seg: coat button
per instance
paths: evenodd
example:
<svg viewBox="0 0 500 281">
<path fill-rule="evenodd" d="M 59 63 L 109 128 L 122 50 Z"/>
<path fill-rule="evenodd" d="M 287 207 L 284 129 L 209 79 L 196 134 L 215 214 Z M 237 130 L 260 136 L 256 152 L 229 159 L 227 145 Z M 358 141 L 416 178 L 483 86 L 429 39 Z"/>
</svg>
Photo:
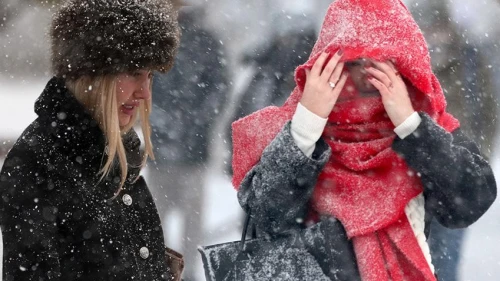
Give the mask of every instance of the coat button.
<svg viewBox="0 0 500 281">
<path fill-rule="evenodd" d="M 122 201 L 123 201 L 125 205 L 130 206 L 132 203 L 132 197 L 130 195 L 126 194 L 124 196 L 123 194 Z"/>
<path fill-rule="evenodd" d="M 141 247 L 139 251 L 140 255 L 143 259 L 147 259 L 148 258 L 150 253 L 149 252 L 148 248 L 146 247 Z"/>
</svg>

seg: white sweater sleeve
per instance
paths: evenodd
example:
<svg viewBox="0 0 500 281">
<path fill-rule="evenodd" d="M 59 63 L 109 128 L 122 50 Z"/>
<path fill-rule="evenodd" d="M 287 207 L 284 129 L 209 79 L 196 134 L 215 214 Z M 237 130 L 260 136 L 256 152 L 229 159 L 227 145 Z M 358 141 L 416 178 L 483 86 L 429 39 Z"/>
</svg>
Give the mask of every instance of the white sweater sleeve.
<svg viewBox="0 0 500 281">
<path fill-rule="evenodd" d="M 295 113 L 292 119 L 291 128 L 291 134 L 297 145 L 306 156 L 311 157 L 315 147 L 315 143 L 319 140 L 328 120 L 313 113 L 306 108 L 302 104 L 298 103 Z M 404 122 L 394 129 L 394 132 L 402 139 L 414 132 L 421 122 L 421 118 L 417 112 L 415 112 L 407 118 Z"/>
<path fill-rule="evenodd" d="M 311 158 L 313 152 L 315 148 L 315 145 L 321 136 L 328 120 L 313 113 L 301 104 L 299 103 L 297 107 L 291 123 L 291 134 L 297 145 L 305 155 Z"/>
<path fill-rule="evenodd" d="M 418 113 L 416 112 L 415 112 L 407 118 L 404 122 L 394 129 L 394 132 L 402 139 L 403 139 L 415 131 L 420 124 L 422 120 Z"/>
</svg>

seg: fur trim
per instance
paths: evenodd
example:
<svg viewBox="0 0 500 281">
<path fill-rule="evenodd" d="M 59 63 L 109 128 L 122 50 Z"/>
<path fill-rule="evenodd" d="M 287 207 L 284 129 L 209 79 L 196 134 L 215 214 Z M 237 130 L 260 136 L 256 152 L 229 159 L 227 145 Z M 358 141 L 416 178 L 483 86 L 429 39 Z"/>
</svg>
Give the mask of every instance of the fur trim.
<svg viewBox="0 0 500 281">
<path fill-rule="evenodd" d="M 67 78 L 77 78 L 85 75 L 94 76 L 119 73 L 145 68 L 166 72 L 173 66 L 174 58 L 179 42 L 180 33 L 177 18 L 178 1 L 160 0 L 69 0 L 53 18 L 50 34 L 52 42 L 52 70 L 56 76 Z"/>
</svg>

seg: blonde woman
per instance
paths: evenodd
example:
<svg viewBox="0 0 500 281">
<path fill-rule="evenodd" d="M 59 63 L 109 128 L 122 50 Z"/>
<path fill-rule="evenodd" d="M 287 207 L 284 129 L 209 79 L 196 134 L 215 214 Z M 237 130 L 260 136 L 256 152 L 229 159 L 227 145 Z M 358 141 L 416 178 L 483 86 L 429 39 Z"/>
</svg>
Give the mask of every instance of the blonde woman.
<svg viewBox="0 0 500 281">
<path fill-rule="evenodd" d="M 24 132 L 6 158 L 0 177 L 0 220 L 4 244 L 3 280 L 177 280 L 182 270 L 182 260 L 179 254 L 173 263 L 171 252 L 166 250 L 160 220 L 152 197 L 144 180 L 138 173 L 148 157 L 153 157 L 148 120 L 151 106 L 152 71 L 168 71 L 171 67 L 179 40 L 176 5 L 168 1 L 152 0 L 139 1 L 89 0 L 71 0 L 55 14 L 51 28 L 53 77 L 34 106 L 38 117 Z M 145 143 L 145 152 L 141 154 L 139 138 L 132 128 L 138 118 L 141 122 Z"/>
</svg>

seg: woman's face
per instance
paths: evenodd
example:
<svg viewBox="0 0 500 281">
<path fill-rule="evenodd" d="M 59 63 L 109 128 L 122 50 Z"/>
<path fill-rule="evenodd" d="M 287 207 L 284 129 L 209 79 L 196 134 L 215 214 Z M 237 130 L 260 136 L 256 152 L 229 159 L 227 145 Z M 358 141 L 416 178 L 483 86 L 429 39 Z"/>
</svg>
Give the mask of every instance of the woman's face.
<svg viewBox="0 0 500 281">
<path fill-rule="evenodd" d="M 361 95 L 371 95 L 378 94 L 378 90 L 368 81 L 369 76 L 364 67 L 373 66 L 373 63 L 368 59 L 362 59 L 364 58 L 353 61 L 349 61 L 345 63 L 348 70 L 351 78 L 356 88 Z"/>
<path fill-rule="evenodd" d="M 132 118 L 138 109 L 141 101 L 151 99 L 151 91 L 150 87 L 152 78 L 152 72 L 147 70 L 137 70 L 131 73 L 123 73 L 118 75 L 116 79 L 116 97 L 118 105 L 119 124 L 122 128 L 131 122 Z"/>
</svg>

